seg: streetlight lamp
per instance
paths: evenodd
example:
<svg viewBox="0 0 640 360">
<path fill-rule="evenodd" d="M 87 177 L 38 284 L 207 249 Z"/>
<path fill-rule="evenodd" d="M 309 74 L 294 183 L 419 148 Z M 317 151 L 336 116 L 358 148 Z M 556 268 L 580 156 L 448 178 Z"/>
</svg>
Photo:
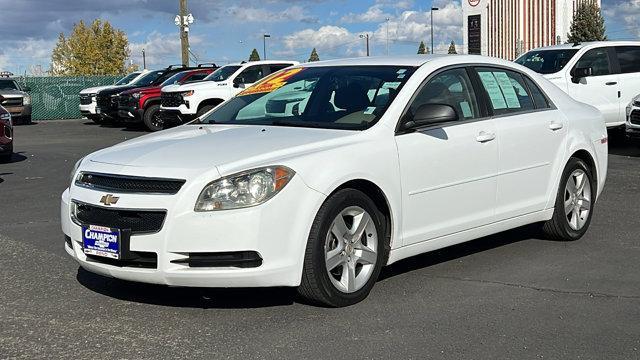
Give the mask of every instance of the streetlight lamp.
<svg viewBox="0 0 640 360">
<path fill-rule="evenodd" d="M 434 54 L 434 47 L 433 22 L 433 11 L 436 11 L 440 9 L 436 7 L 431 7 L 430 15 L 431 25 L 431 53 Z"/>
<path fill-rule="evenodd" d="M 268 38 L 272 36 L 269 34 L 263 34 L 263 56 L 265 61 L 267 59 L 266 50 L 266 38 Z"/>
</svg>

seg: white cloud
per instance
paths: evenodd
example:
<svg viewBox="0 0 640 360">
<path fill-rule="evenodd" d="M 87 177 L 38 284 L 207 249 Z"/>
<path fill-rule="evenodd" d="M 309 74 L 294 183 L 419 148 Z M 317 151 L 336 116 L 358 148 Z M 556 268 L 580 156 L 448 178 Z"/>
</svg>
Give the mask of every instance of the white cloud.
<svg viewBox="0 0 640 360">
<path fill-rule="evenodd" d="M 145 49 L 147 68 L 162 67 L 166 66 L 172 63 L 180 63 L 180 51 L 181 47 L 180 40 L 174 33 L 168 34 L 164 34 L 154 31 L 148 35 L 144 42 L 134 43 L 130 43 L 131 59 L 136 64 L 142 65 L 142 50 Z M 190 35 L 189 42 L 191 47 L 196 46 L 202 43 L 202 37 Z"/>
<path fill-rule="evenodd" d="M 408 9 L 412 7 L 414 2 L 413 0 L 376 0 L 376 5 L 382 5 L 392 7 L 398 9 L 404 10 Z"/>
<path fill-rule="evenodd" d="M 638 19 L 640 16 L 640 0 L 629 0 L 612 4 L 606 4 L 603 2 L 602 7 L 602 11 L 608 23 L 619 23 L 624 24 L 626 28 L 608 33 L 609 37 L 613 39 L 624 37 L 626 33 L 630 33 L 640 38 L 640 28 L 638 25 Z"/>
<path fill-rule="evenodd" d="M 385 21 L 386 18 L 390 18 L 392 16 L 389 14 L 384 12 L 382 5 L 373 5 L 363 13 L 358 14 L 354 13 L 350 13 L 342 17 L 340 21 L 344 23 L 357 23 L 380 22 Z"/>
<path fill-rule="evenodd" d="M 248 22 L 257 22 L 270 23 L 277 22 L 294 21 L 308 23 L 317 23 L 318 21 L 317 17 L 310 16 L 302 6 L 295 5 L 287 8 L 282 11 L 271 11 L 265 8 L 232 6 L 226 10 L 227 14 L 237 20 Z"/>
<path fill-rule="evenodd" d="M 292 55 L 296 54 L 303 56 L 308 51 L 315 47 L 322 57 L 323 54 L 335 55 L 345 55 L 358 56 L 363 53 L 362 46 L 363 40 L 359 38 L 359 34 L 352 33 L 344 27 L 334 26 L 323 26 L 316 30 L 312 29 L 306 29 L 291 34 L 284 37 L 282 41 L 284 50 L 280 51 L 278 55 Z"/>
</svg>

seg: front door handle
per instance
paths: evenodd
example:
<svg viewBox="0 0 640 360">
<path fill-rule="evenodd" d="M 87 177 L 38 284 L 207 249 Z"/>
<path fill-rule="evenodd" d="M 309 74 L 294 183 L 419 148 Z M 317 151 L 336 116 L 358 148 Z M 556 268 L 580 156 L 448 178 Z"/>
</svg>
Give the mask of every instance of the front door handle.
<svg viewBox="0 0 640 360">
<path fill-rule="evenodd" d="M 559 122 L 551 122 L 549 125 L 549 129 L 553 131 L 555 131 L 559 130 L 563 128 L 563 124 Z"/>
<path fill-rule="evenodd" d="M 617 82 L 613 81 L 614 82 L 607 82 L 604 84 L 610 86 L 614 85 L 617 85 Z"/>
<path fill-rule="evenodd" d="M 478 142 L 483 143 L 491 141 L 495 139 L 495 133 L 485 132 L 486 131 L 482 131 L 477 135 L 476 139 Z"/>
</svg>

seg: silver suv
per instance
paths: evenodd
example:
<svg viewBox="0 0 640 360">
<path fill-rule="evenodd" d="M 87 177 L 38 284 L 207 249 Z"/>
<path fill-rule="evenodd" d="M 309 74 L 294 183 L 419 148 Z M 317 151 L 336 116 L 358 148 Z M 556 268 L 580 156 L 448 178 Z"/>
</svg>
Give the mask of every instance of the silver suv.
<svg viewBox="0 0 640 360">
<path fill-rule="evenodd" d="M 14 123 L 23 123 L 27 124 L 31 122 L 32 107 L 31 102 L 31 96 L 26 92 L 30 89 L 21 87 L 19 83 L 14 79 L 10 77 L 14 74 L 6 72 L 0 72 L 0 95 L 5 99 L 0 103 L 11 115 Z"/>
</svg>

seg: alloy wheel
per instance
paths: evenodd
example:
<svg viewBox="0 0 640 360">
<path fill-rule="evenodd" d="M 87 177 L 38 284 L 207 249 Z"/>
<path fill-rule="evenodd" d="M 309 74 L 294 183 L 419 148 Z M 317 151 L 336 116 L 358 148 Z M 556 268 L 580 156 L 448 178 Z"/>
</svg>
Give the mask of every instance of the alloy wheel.
<svg viewBox="0 0 640 360">
<path fill-rule="evenodd" d="M 571 229 L 577 231 L 583 228 L 587 221 L 591 210 L 591 185 L 587 174 L 581 169 L 575 169 L 568 178 L 565 188 L 564 203 L 564 207 L 566 218 Z"/>
</svg>

